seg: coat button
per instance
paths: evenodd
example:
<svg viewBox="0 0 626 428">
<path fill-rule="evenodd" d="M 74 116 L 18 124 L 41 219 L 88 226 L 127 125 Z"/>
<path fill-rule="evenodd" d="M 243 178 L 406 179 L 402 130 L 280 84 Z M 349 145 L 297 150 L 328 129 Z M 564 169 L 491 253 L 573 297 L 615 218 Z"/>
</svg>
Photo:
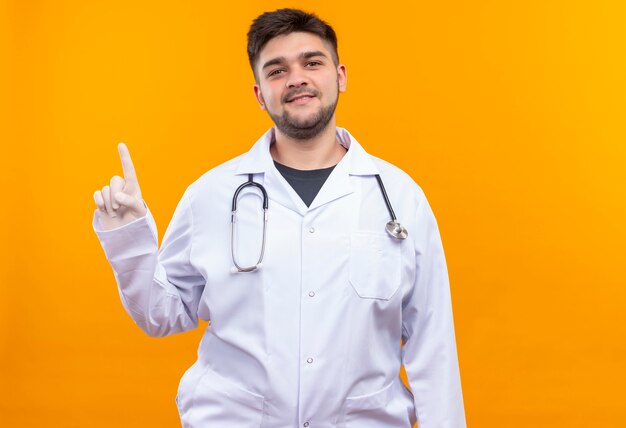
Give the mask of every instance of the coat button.
<svg viewBox="0 0 626 428">
<path fill-rule="evenodd" d="M 303 425 L 304 427 L 308 427 L 309 426 L 309 422 L 305 422 Z"/>
<path fill-rule="evenodd" d="M 313 297 L 315 296 L 315 292 L 313 291 L 311 291 L 308 293 L 309 297 Z"/>
<path fill-rule="evenodd" d="M 313 234 L 315 232 L 315 228 L 314 227 L 310 227 L 309 229 L 309 233 Z"/>
<path fill-rule="evenodd" d="M 311 364 L 313 362 L 313 358 L 310 357 L 306 359 L 307 363 Z"/>
</svg>

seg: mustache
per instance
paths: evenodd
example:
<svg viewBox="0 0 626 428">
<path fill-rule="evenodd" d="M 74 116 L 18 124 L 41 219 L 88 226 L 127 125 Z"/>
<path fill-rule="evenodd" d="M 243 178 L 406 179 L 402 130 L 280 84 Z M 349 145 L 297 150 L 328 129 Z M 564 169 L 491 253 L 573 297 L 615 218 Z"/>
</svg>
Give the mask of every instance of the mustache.
<svg viewBox="0 0 626 428">
<path fill-rule="evenodd" d="M 291 99 L 299 95 L 305 94 L 315 96 L 315 97 L 319 96 L 319 91 L 313 88 L 308 88 L 304 87 L 306 88 L 297 88 L 286 93 L 282 98 L 282 102 L 285 103 L 289 101 Z"/>
</svg>

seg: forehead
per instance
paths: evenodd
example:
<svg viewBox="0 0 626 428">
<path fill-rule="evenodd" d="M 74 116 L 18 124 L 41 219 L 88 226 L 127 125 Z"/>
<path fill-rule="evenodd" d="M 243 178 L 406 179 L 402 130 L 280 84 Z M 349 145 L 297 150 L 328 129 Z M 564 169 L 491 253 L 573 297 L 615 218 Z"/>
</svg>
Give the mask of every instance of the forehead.
<svg viewBox="0 0 626 428">
<path fill-rule="evenodd" d="M 305 32 L 295 32 L 284 35 L 276 36 L 266 43 L 259 53 L 259 57 L 258 64 L 262 64 L 269 60 L 280 57 L 284 57 L 288 60 L 296 59 L 302 52 L 319 51 L 323 52 L 328 58 L 332 58 L 330 45 L 317 35 Z"/>
</svg>

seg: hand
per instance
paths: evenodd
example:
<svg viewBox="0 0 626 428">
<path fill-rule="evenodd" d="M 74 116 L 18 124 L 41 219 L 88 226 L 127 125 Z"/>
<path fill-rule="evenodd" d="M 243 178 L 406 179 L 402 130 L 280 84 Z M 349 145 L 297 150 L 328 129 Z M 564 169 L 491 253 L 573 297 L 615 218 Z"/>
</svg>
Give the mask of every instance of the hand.
<svg viewBox="0 0 626 428">
<path fill-rule="evenodd" d="M 108 230 L 123 226 L 133 221 L 146 215 L 147 209 L 142 199 L 141 193 L 132 161 L 128 149 L 124 143 L 118 143 L 118 149 L 124 174 L 124 178 L 117 176 L 112 177 L 110 181 L 110 185 L 104 186 L 101 190 L 97 190 L 94 194 L 94 199 L 100 214 L 100 222 L 104 229 Z"/>
</svg>

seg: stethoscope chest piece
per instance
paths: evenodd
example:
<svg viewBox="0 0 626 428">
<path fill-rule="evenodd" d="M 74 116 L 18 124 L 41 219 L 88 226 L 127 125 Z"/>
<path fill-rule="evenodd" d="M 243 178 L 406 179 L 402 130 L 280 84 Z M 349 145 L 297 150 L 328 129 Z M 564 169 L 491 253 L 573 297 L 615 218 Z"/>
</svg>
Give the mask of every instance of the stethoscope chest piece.
<svg viewBox="0 0 626 428">
<path fill-rule="evenodd" d="M 408 232 L 400 223 L 395 220 L 391 220 L 386 225 L 386 231 L 394 238 L 403 240 L 408 236 Z"/>
</svg>

